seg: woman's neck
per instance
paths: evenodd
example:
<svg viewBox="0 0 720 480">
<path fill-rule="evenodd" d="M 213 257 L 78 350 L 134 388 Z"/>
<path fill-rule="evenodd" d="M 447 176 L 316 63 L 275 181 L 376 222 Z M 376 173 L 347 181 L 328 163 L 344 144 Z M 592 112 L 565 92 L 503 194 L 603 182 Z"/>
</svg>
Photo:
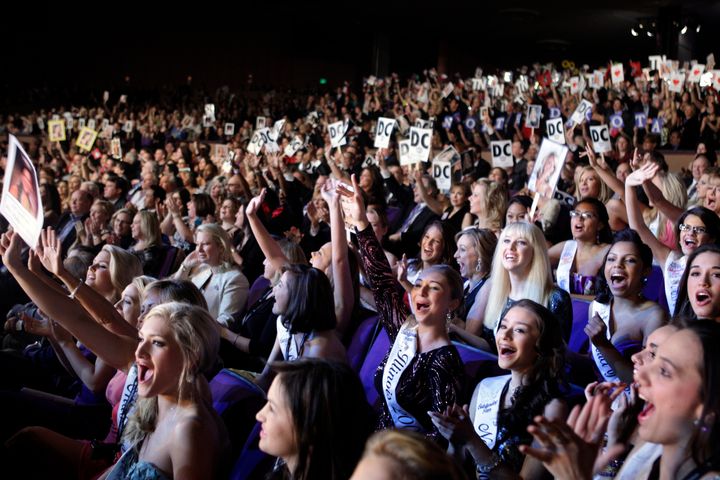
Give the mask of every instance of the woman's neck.
<svg viewBox="0 0 720 480">
<path fill-rule="evenodd" d="M 510 278 L 511 289 L 508 297 L 515 299 L 519 299 L 519 295 L 523 294 L 525 282 L 527 281 L 527 274 L 530 272 L 521 272 L 523 273 L 509 271 L 508 273 Z"/>
<path fill-rule="evenodd" d="M 292 456 L 283 457 L 283 459 L 288 470 L 291 474 L 291 478 L 296 478 L 296 474 L 295 470 L 297 469 L 298 461 L 298 456 L 296 455 L 290 455 Z"/>
<path fill-rule="evenodd" d="M 637 292 L 639 293 L 629 295 L 624 297 L 613 296 L 613 302 L 615 307 L 626 308 L 634 308 L 638 305 L 643 302 L 642 292 Z"/>
<path fill-rule="evenodd" d="M 449 343 L 449 338 L 447 328 L 443 325 L 438 325 L 436 321 L 430 324 L 418 324 L 417 332 L 419 344 L 419 351 L 422 352 L 430 350 L 437 347 L 439 345 Z"/>
<path fill-rule="evenodd" d="M 135 245 L 132 247 L 137 251 L 143 250 L 147 248 L 147 244 L 146 240 L 142 239 L 137 239 Z"/>
<path fill-rule="evenodd" d="M 659 480 L 671 480 L 685 477 L 697 466 L 689 454 L 684 441 L 680 444 L 664 445 L 660 462 Z"/>
<path fill-rule="evenodd" d="M 593 247 L 597 244 L 595 239 L 590 240 L 586 239 L 575 238 L 574 240 L 576 241 L 578 249 L 579 250 L 589 249 Z"/>
<path fill-rule="evenodd" d="M 487 274 L 488 273 L 483 270 L 477 270 L 472 276 L 469 280 L 470 284 L 470 289 L 471 289 L 477 285 Z"/>
<path fill-rule="evenodd" d="M 230 229 L 235 228 L 235 224 L 234 223 L 229 221 L 223 220 L 222 223 L 222 228 L 226 230 Z"/>
<path fill-rule="evenodd" d="M 165 395 L 158 395 L 158 423 L 168 418 L 168 416 L 173 414 L 182 406 L 177 394 L 169 394 Z"/>
<path fill-rule="evenodd" d="M 509 386 L 508 391 L 513 393 L 517 388 L 521 386 L 525 383 L 525 379 L 527 375 L 527 370 L 523 371 L 511 370 L 511 377 Z"/>
</svg>

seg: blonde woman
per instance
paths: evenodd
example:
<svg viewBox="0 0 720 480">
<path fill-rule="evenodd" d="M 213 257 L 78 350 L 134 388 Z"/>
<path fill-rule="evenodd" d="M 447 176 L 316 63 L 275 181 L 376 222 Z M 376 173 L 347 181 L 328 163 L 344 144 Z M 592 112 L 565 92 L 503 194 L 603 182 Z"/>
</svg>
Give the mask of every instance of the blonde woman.
<svg viewBox="0 0 720 480">
<path fill-rule="evenodd" d="M 462 227 L 466 228 L 472 225 L 482 228 L 488 228 L 498 235 L 501 229 L 507 205 L 507 192 L 503 186 L 482 177 L 472 185 L 472 193 L 469 199 L 470 207 L 470 211 L 465 216 L 462 223 Z"/>
<path fill-rule="evenodd" d="M 131 249 L 131 251 L 137 254 L 143 263 L 143 270 L 145 274 L 158 278 L 162 278 L 166 273 L 167 268 L 164 264 L 168 253 L 168 247 L 162 244 L 159 222 L 157 217 L 154 213 L 147 211 L 139 211 L 135 216 L 131 225 L 131 234 L 135 242 Z"/>
<path fill-rule="evenodd" d="M 560 321 L 562 334 L 566 341 L 569 337 L 572 323 L 572 310 L 571 299 L 568 293 L 554 285 L 552 277 L 551 268 L 544 237 L 540 229 L 534 225 L 526 222 L 518 222 L 506 226 L 501 233 L 493 259 L 491 272 L 492 284 L 489 294 L 483 325 L 482 337 L 488 343 L 484 348 L 491 349 L 495 345 L 494 334 L 498 321 L 513 304 L 522 299 L 530 299 L 548 308 Z"/>
</svg>

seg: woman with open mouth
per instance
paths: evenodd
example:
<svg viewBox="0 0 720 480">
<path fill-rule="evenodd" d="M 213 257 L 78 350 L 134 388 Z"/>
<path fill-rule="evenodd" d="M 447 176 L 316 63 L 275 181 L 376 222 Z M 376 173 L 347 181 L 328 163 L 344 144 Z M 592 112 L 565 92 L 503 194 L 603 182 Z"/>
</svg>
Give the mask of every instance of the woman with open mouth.
<svg viewBox="0 0 720 480">
<path fill-rule="evenodd" d="M 518 300 L 529 299 L 543 305 L 556 315 L 561 324 L 562 337 L 567 341 L 570 337 L 572 318 L 572 305 L 570 295 L 565 291 L 555 286 L 552 279 L 550 263 L 543 234 L 537 226 L 526 222 L 518 222 L 507 225 L 502 231 L 492 261 L 491 279 L 492 284 L 485 314 L 482 336 L 486 343 L 482 348 L 493 352 L 495 348 L 494 331 L 508 309 Z"/>
<path fill-rule="evenodd" d="M 632 383 L 632 364 L 629 355 L 639 350 L 650 333 L 667 322 L 667 314 L 657 303 L 646 300 L 642 295 L 643 280 L 650 272 L 652 261 L 652 254 L 648 246 L 644 244 L 637 233 L 631 230 L 624 230 L 615 235 L 614 241 L 605 258 L 598 294 L 590 306 L 588 313 L 588 323 L 584 329 L 590 340 L 592 357 L 599 373 L 605 381 L 611 382 L 618 381 Z"/>
<path fill-rule="evenodd" d="M 448 325 L 461 305 L 463 294 L 462 280 L 459 274 L 446 265 L 437 265 L 425 269 L 417 279 L 410 294 L 410 311 L 404 304 L 402 290 L 395 278 L 381 246 L 368 221 L 357 181 L 353 175 L 352 180 L 354 192 L 340 186 L 337 191 L 345 197 L 346 211 L 356 228 L 361 260 L 372 289 L 380 319 L 392 343 L 392 347 L 376 371 L 375 382 L 382 400 L 382 409 L 377 429 L 396 428 L 417 431 L 435 440 L 444 441 L 430 419 L 428 412 L 444 412 L 446 408 L 461 400 L 465 374 L 458 351 L 449 338 Z"/>
<path fill-rule="evenodd" d="M 478 478 L 513 477 L 518 474 L 523 478 L 533 478 L 542 468 L 537 461 L 525 458 L 518 448 L 522 444 L 530 443 L 532 437 L 527 431 L 527 420 L 541 414 L 549 418 L 565 419 L 566 405 L 561 399 L 563 388 L 564 348 L 558 320 L 547 308 L 530 300 L 521 300 L 512 306 L 500 322 L 495 336 L 499 367 L 510 371 L 509 375 L 485 378 L 475 388 L 469 407 L 454 406 L 441 413 L 431 412 L 431 418 L 441 433 L 452 445 L 456 453 L 463 452 L 471 457 L 476 465 Z"/>
<path fill-rule="evenodd" d="M 679 283 L 687 264 L 687 256 L 702 245 L 717 242 L 720 234 L 720 219 L 716 213 L 704 207 L 693 207 L 679 214 L 675 226 L 676 248 L 672 249 L 661 242 L 647 226 L 643 220 L 638 198 L 634 190 L 634 186 L 641 185 L 653 194 L 648 196 L 653 197 L 656 204 L 660 207 L 664 199 L 658 193 L 651 180 L 659 168 L 654 162 L 647 165 L 629 175 L 626 181 L 626 193 L 625 197 L 629 224 L 631 228 L 638 232 L 642 241 L 650 247 L 657 264 L 662 265 L 667 303 L 671 313 L 676 311 Z"/>
<path fill-rule="evenodd" d="M 686 319 L 705 319 L 720 321 L 720 247 L 714 244 L 708 244 L 700 247 L 688 256 L 688 265 L 680 282 L 676 316 Z"/>
<path fill-rule="evenodd" d="M 572 234 L 572 239 L 553 245 L 548 252 L 552 266 L 557 268 L 556 278 L 558 286 L 569 293 L 583 295 L 592 295 L 596 294 L 597 279 L 596 275 L 602 264 L 602 260 L 610 247 L 612 235 L 609 225 L 608 214 L 604 204 L 595 198 L 588 197 L 579 201 L 570 213 Z"/>
<path fill-rule="evenodd" d="M 651 358 L 636 367 L 638 396 L 646 402 L 637 419 L 638 423 L 637 436 L 642 443 L 659 445 L 662 451 L 661 455 L 646 452 L 644 465 L 637 465 L 637 450 L 625 460 L 624 470 L 632 464 L 634 470 L 629 478 L 621 471 L 616 478 L 649 479 L 711 479 L 720 476 L 720 403 L 718 395 L 720 372 L 716 367 L 720 362 L 720 350 L 716 347 L 720 341 L 720 325 L 715 321 L 698 320 L 667 336 L 657 347 Z M 600 451 L 598 446 L 604 430 L 603 421 L 597 422 L 595 432 L 583 438 L 564 422 L 537 419 L 537 426 L 532 428 L 533 434 L 543 448 L 521 448 L 525 453 L 539 459 L 557 480 L 593 479 L 593 466 Z M 598 419 L 604 415 L 595 410 Z M 602 464 L 609 459 L 605 455 Z M 576 421 L 581 427 L 584 422 Z"/>
</svg>

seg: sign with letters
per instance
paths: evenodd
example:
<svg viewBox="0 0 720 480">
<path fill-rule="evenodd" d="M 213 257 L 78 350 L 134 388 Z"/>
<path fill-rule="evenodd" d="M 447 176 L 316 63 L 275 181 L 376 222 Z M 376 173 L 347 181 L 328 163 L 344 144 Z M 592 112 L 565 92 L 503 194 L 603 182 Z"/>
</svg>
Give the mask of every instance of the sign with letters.
<svg viewBox="0 0 720 480">
<path fill-rule="evenodd" d="M 621 114 L 619 113 L 615 113 L 617 114 L 610 115 L 609 118 L 611 127 L 615 129 L 623 129 L 624 127 L 624 120 Z"/>
<path fill-rule="evenodd" d="M 304 142 L 302 138 L 298 135 L 296 135 L 285 148 L 284 152 L 286 156 L 290 157 L 294 156 L 296 152 L 304 147 Z"/>
<path fill-rule="evenodd" d="M 380 117 L 377 122 L 375 135 L 374 146 L 377 148 L 388 148 L 390 139 L 394 128 L 396 123 L 395 119 L 383 117 Z"/>
<path fill-rule="evenodd" d="M 662 130 L 664 122 L 662 117 L 659 117 L 652 120 L 651 132 L 654 133 L 662 133 Z"/>
<path fill-rule="evenodd" d="M 270 138 L 274 141 L 276 142 L 280 136 L 282 132 L 282 130 L 286 122 L 286 120 L 284 119 L 280 119 L 275 122 L 270 130 Z"/>
<path fill-rule="evenodd" d="M 439 190 L 445 193 L 449 192 L 451 188 L 451 163 L 446 161 L 439 161 L 437 158 L 433 160 L 432 170 L 433 172 L 433 178 L 435 179 L 437 186 Z"/>
<path fill-rule="evenodd" d="M 345 135 L 348 127 L 347 123 L 342 121 L 338 121 L 328 125 L 328 130 L 330 137 L 332 147 L 338 147 L 346 144 L 346 140 Z"/>
<path fill-rule="evenodd" d="M 500 141 L 492 141 L 490 145 L 492 160 L 492 167 L 509 168 L 513 167 L 512 142 L 511 140 L 504 140 Z"/>
<path fill-rule="evenodd" d="M 639 129 L 644 129 L 647 125 L 647 116 L 645 113 L 639 112 L 641 113 L 635 113 L 634 117 L 635 119 L 635 126 Z"/>
<path fill-rule="evenodd" d="M 414 127 L 410 127 L 410 156 L 414 158 L 413 163 L 422 162 L 426 162 L 429 158 L 432 140 L 432 129 L 422 129 Z"/>
<path fill-rule="evenodd" d="M 596 153 L 606 153 L 612 151 L 612 146 L 610 141 L 609 130 L 607 125 L 601 125 L 597 126 L 590 126 L 590 133 L 593 144 L 593 148 Z"/>
<path fill-rule="evenodd" d="M 406 139 L 398 142 L 398 146 L 399 160 L 400 165 L 411 165 L 415 163 L 413 159 L 410 154 L 410 139 Z"/>
<path fill-rule="evenodd" d="M 264 144 L 263 138 L 258 130 L 256 130 L 250 140 L 247 147 L 247 151 L 255 155 L 259 155 Z"/>
<path fill-rule="evenodd" d="M 546 121 L 546 132 L 549 139 L 557 143 L 561 144 L 565 144 L 565 134 L 564 130 L 563 121 L 561 117 L 556 118 L 552 119 Z"/>
<path fill-rule="evenodd" d="M 588 111 L 592 112 L 592 107 L 593 105 L 590 101 L 583 99 L 572 114 L 571 119 L 574 125 L 580 125 L 587 117 Z"/>
</svg>

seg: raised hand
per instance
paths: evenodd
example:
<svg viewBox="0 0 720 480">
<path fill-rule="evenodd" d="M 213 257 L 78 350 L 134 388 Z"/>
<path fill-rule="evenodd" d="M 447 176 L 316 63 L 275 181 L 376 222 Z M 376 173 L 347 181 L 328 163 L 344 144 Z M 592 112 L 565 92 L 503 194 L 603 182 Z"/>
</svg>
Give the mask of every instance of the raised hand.
<svg viewBox="0 0 720 480">
<path fill-rule="evenodd" d="M 659 165 L 653 162 L 649 162 L 640 168 L 634 171 L 626 178 L 625 183 L 628 186 L 638 186 L 643 184 L 644 182 L 649 181 L 656 175 L 659 169 Z"/>
<path fill-rule="evenodd" d="M 41 231 L 40 239 L 41 251 L 40 260 L 45 268 L 50 272 L 59 277 L 64 272 L 64 268 L 62 260 L 62 246 L 60 241 L 55 232 L 52 228 L 48 228 Z"/>
<path fill-rule="evenodd" d="M 403 254 L 402 258 L 397 262 L 397 278 L 398 282 L 402 283 L 407 281 L 408 262 L 406 254 Z"/>
<path fill-rule="evenodd" d="M 23 329 L 27 332 L 37 336 L 49 337 L 53 336 L 53 329 L 52 322 L 44 315 L 39 315 L 40 318 L 35 318 L 24 313 L 20 316 L 23 323 Z"/>
<path fill-rule="evenodd" d="M 356 225 L 359 230 L 364 230 L 369 224 L 366 214 L 366 211 L 360 187 L 357 182 L 356 176 L 354 173 L 351 177 L 353 191 L 349 190 L 344 184 L 339 184 L 337 187 L 337 193 L 342 196 L 343 208 L 344 212 L 351 217 L 352 222 Z"/>
<path fill-rule="evenodd" d="M 260 194 L 254 197 L 249 201 L 247 206 L 245 210 L 245 215 L 248 217 L 252 217 L 256 216 L 257 212 L 264 200 L 266 192 L 266 188 L 263 188 L 260 193 Z"/>
<path fill-rule="evenodd" d="M 173 217 L 182 215 L 181 214 L 181 208 L 176 205 L 172 198 L 168 197 L 167 197 L 165 201 L 165 206 L 169 212 L 170 212 Z"/>
<path fill-rule="evenodd" d="M 321 195 L 328 205 L 338 204 L 340 200 L 340 195 L 337 191 L 337 182 L 332 179 L 328 179 L 322 186 L 320 190 Z"/>
<path fill-rule="evenodd" d="M 461 407 L 456 404 L 451 407 L 447 407 L 444 413 L 432 412 L 427 412 L 432 422 L 436 427 L 441 435 L 454 445 L 458 446 L 465 445 L 475 434 L 474 429 L 468 411 L 468 404 Z"/>
<path fill-rule="evenodd" d="M 584 332 L 586 333 L 593 344 L 597 346 L 606 346 L 611 343 L 607 338 L 607 327 L 606 325 L 597 313 L 589 319 L 587 324 L 584 328 Z"/>
<path fill-rule="evenodd" d="M 0 255 L 2 256 L 3 264 L 10 270 L 22 268 L 21 249 L 22 241 L 19 235 L 12 230 L 9 230 L 0 237 Z"/>
</svg>

